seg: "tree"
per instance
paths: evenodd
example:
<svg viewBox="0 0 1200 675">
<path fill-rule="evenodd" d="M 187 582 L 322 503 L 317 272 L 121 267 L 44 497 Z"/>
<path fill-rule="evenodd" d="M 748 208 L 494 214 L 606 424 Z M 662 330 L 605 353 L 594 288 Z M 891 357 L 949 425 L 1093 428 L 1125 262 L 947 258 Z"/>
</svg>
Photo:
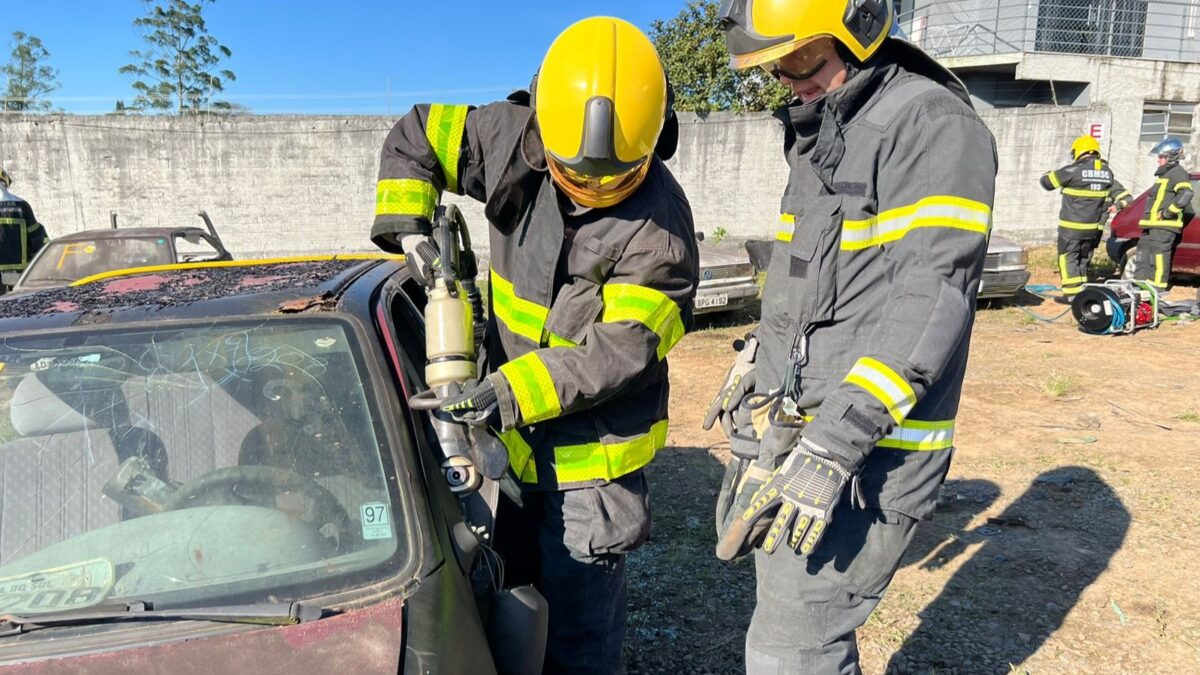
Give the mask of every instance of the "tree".
<svg viewBox="0 0 1200 675">
<path fill-rule="evenodd" d="M 139 110 L 173 111 L 182 114 L 196 114 L 213 110 L 227 110 L 232 106 L 228 102 L 212 100 L 213 95 L 223 92 L 226 82 L 237 80 L 235 74 L 228 69 L 216 70 L 221 63 L 233 55 L 230 49 L 208 34 L 202 11 L 216 0 L 200 0 L 190 3 L 185 0 L 142 0 L 147 15 L 134 20 L 133 24 L 141 33 L 148 48 L 129 52 L 136 62 L 120 68 L 119 73 L 136 78 L 131 86 L 138 94 L 127 108 Z"/>
<path fill-rule="evenodd" d="M 688 5 L 675 17 L 667 21 L 657 20 L 651 23 L 650 36 L 662 59 L 676 96 L 677 110 L 702 112 L 716 110 L 753 111 L 771 110 L 786 104 L 792 97 L 791 92 L 759 69 L 735 71 L 728 66 L 729 57 L 718 19 L 718 0 L 689 0 Z"/>
<path fill-rule="evenodd" d="M 51 107 L 51 102 L 43 97 L 60 87 L 57 81 L 58 71 L 44 64 L 50 55 L 39 38 L 16 31 L 12 33 L 13 47 L 9 62 L 0 69 L 6 77 L 7 85 L 3 95 L 2 112 L 15 112 L 48 111 Z"/>
</svg>

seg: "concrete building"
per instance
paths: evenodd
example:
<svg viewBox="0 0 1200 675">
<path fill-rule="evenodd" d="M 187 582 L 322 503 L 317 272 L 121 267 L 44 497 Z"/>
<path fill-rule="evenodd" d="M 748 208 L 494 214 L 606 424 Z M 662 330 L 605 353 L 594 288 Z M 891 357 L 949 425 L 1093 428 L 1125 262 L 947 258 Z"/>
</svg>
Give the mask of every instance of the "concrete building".
<svg viewBox="0 0 1200 675">
<path fill-rule="evenodd" d="M 1006 108 L 1084 110 L 1077 134 L 1096 132 L 1121 181 L 1137 188 L 1147 187 L 1156 164 L 1148 151 L 1160 140 L 1168 136 L 1183 139 L 1192 157 L 1200 160 L 1196 139 L 1197 106 L 1200 102 L 1200 0 L 896 0 L 901 26 L 911 39 L 960 75 L 981 110 Z M 1065 158 L 1070 137 L 1055 140 L 1056 158 Z M 1014 148 L 1001 148 L 1002 156 L 1011 155 Z"/>
</svg>

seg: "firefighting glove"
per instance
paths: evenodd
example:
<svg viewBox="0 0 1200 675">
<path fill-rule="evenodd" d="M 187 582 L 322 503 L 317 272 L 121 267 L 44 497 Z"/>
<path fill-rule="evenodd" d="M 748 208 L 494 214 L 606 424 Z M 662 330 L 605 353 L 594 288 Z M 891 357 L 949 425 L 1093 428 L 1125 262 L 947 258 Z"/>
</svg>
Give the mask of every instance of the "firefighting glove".
<svg viewBox="0 0 1200 675">
<path fill-rule="evenodd" d="M 415 279 L 425 288 L 433 288 L 435 281 L 441 273 L 440 254 L 437 243 L 432 237 L 423 235 L 408 235 L 402 241 L 402 246 L 405 253 L 407 265 Z"/>
<path fill-rule="evenodd" d="M 771 554 L 784 542 L 804 557 L 814 551 L 832 519 L 832 512 L 852 478 L 851 470 L 841 461 L 802 438 L 797 446 L 763 484 L 757 488 L 746 509 L 739 514 L 734 512 L 730 526 L 718 543 L 717 556 L 724 560 L 731 560 L 747 548 L 761 545 L 764 552 Z"/>
<path fill-rule="evenodd" d="M 713 400 L 703 422 L 703 429 L 710 430 L 719 417 L 723 429 L 728 437 L 732 437 L 735 429 L 734 414 L 747 394 L 753 392 L 755 383 L 754 367 L 758 345 L 757 338 L 750 334 L 746 340 L 735 343 L 735 348 L 740 348 L 739 353 L 727 374 L 724 384 Z"/>
<path fill-rule="evenodd" d="M 750 553 L 765 533 L 768 522 L 756 522 L 749 533 L 741 532 L 740 517 L 751 506 L 759 488 L 772 478 L 774 470 L 781 465 L 799 439 L 799 429 L 772 425 L 765 428 L 761 441 L 754 439 L 752 456 L 748 451 L 751 446 L 741 432 L 730 438 L 734 457 L 728 465 L 716 509 L 716 522 L 718 539 L 717 556 L 724 560 L 731 560 Z M 749 434 L 753 434 L 753 425 L 746 425 Z"/>
<path fill-rule="evenodd" d="M 498 397 L 493 383 L 488 377 L 477 382 L 468 384 L 460 394 L 448 397 L 442 403 L 440 410 L 448 415 L 455 421 L 479 428 L 500 426 L 500 418 Z"/>
</svg>

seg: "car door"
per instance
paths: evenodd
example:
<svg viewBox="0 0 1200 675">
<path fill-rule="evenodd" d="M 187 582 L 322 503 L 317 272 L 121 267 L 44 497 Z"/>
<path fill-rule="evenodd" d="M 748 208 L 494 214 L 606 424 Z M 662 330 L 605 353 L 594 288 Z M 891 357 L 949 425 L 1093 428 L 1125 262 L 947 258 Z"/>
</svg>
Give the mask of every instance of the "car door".
<svg viewBox="0 0 1200 675">
<path fill-rule="evenodd" d="M 1190 209 L 1185 212 L 1184 216 L 1188 223 L 1184 228 L 1182 240 L 1172 266 L 1173 272 L 1181 273 L 1200 274 L 1200 192 L 1194 192 Z M 1200 185 L 1200 175 L 1192 175 L 1193 184 Z"/>
</svg>

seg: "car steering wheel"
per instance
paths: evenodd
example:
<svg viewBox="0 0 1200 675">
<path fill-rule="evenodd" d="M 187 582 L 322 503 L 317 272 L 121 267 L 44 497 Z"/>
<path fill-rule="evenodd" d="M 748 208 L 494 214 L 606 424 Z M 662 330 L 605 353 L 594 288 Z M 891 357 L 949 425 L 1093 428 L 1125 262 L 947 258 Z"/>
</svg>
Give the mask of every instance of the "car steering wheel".
<svg viewBox="0 0 1200 675">
<path fill-rule="evenodd" d="M 164 511 L 219 504 L 251 504 L 280 508 L 268 498 L 282 493 L 297 492 L 312 500 L 314 516 L 302 519 L 317 530 L 330 523 L 337 529 L 335 549 L 340 549 L 344 541 L 354 530 L 354 524 L 348 512 L 332 493 L 315 481 L 289 470 L 275 467 L 246 465 L 218 469 L 180 486 L 163 504 Z M 264 487 L 267 491 L 265 496 L 261 491 Z"/>
</svg>

